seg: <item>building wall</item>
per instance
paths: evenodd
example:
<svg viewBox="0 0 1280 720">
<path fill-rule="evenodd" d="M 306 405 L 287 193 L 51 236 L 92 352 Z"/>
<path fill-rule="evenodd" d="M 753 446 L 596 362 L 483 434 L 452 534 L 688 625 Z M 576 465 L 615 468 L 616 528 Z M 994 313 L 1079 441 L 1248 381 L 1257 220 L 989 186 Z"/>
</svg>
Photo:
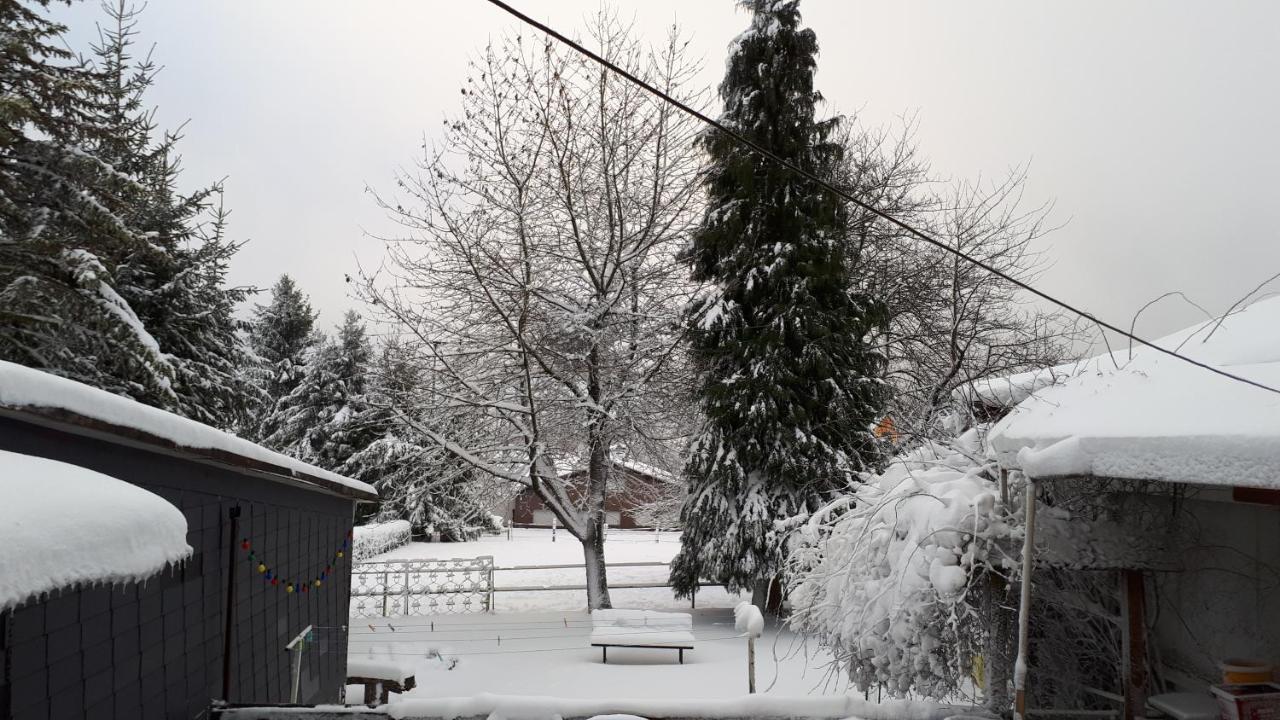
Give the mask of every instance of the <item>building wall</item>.
<svg viewBox="0 0 1280 720">
<path fill-rule="evenodd" d="M 8 714 L 15 720 L 43 718 L 202 718 L 212 698 L 222 698 L 224 633 L 229 559 L 234 562 L 235 587 L 231 702 L 287 702 L 291 678 L 287 642 L 309 624 L 317 626 L 314 645 L 306 654 L 300 697 L 303 702 L 336 702 L 345 675 L 346 625 L 349 595 L 349 557 L 333 564 L 333 573 L 319 589 L 291 595 L 263 581 L 238 545 L 242 536 L 250 539 L 253 547 L 287 577 L 310 577 L 322 569 L 351 528 L 352 501 L 148 450 L 48 429 L 0 417 L 0 448 L 77 464 L 140 486 L 163 497 L 185 514 L 193 556 L 185 563 L 143 582 L 61 592 L 7 612 L 2 643 L 9 693 Z M 240 529 L 233 537 L 227 516 L 233 506 L 241 507 Z"/>
<path fill-rule="evenodd" d="M 516 495 L 511 516 L 515 525 L 528 525 L 538 527 L 550 527 L 549 511 L 541 499 L 529 488 Z M 630 511 L 630 507 L 621 499 L 611 495 L 606 497 L 605 507 L 606 515 L 610 516 L 610 526 L 622 529 L 634 529 L 640 527 Z"/>
<path fill-rule="evenodd" d="M 1222 679 L 1217 662 L 1233 656 L 1265 660 L 1280 669 L 1280 506 L 1234 502 L 1222 491 L 1201 492 L 1183 501 L 1180 528 L 1185 545 L 1180 572 L 1153 573 L 1148 589 L 1157 614 L 1154 635 L 1161 663 L 1170 670 L 1170 679 L 1183 688 L 1198 689 Z"/>
</svg>

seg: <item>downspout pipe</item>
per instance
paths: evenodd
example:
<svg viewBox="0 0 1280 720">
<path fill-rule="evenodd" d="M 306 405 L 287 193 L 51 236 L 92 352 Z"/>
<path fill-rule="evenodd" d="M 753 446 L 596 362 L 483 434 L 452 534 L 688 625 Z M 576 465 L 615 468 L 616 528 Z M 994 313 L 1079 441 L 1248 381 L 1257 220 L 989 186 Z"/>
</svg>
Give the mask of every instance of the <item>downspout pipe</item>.
<svg viewBox="0 0 1280 720">
<path fill-rule="evenodd" d="M 1025 694 L 1029 659 L 1029 627 L 1031 608 L 1032 577 L 1034 564 L 1036 504 L 1037 488 L 1036 481 L 1028 476 L 1025 487 L 1026 519 L 1022 558 L 1021 581 L 1021 593 L 1018 623 L 1018 651 L 1014 671 L 1015 706 L 1014 720 L 1026 720 L 1026 698 Z"/>
</svg>

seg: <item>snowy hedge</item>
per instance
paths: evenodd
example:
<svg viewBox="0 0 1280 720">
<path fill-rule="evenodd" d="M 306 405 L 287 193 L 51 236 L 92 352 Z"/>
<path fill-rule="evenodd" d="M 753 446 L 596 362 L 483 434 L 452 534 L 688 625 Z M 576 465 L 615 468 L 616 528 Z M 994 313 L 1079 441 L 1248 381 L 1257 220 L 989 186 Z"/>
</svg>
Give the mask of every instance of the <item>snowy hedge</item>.
<svg viewBox="0 0 1280 720">
<path fill-rule="evenodd" d="M 1003 574 L 1015 569 L 1021 528 L 1004 515 L 994 469 L 983 453 L 978 432 L 973 430 L 947 444 L 929 443 L 899 457 L 881 475 L 870 478 L 851 496 L 833 503 L 798 529 L 791 595 L 795 627 L 821 638 L 860 687 L 880 686 L 899 696 L 952 697 L 970 678 L 973 656 L 983 654 L 983 624 L 978 621 L 978 592 L 986 589 L 991 571 Z"/>
<path fill-rule="evenodd" d="M 396 520 L 386 522 L 354 527 L 352 553 L 354 562 L 359 562 L 401 546 L 409 542 L 411 538 L 411 526 L 409 520 Z"/>
</svg>

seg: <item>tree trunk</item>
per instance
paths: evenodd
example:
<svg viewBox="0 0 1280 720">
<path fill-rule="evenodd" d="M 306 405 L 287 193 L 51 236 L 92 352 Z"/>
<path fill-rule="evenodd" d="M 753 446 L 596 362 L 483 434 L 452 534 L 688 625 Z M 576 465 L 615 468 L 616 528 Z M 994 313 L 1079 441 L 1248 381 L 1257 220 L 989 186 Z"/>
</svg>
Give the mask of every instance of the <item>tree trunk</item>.
<svg viewBox="0 0 1280 720">
<path fill-rule="evenodd" d="M 590 610 L 612 608 L 607 581 L 605 560 L 603 544 L 604 540 L 599 524 L 593 524 L 590 537 L 582 539 L 586 577 L 588 604 Z"/>
</svg>

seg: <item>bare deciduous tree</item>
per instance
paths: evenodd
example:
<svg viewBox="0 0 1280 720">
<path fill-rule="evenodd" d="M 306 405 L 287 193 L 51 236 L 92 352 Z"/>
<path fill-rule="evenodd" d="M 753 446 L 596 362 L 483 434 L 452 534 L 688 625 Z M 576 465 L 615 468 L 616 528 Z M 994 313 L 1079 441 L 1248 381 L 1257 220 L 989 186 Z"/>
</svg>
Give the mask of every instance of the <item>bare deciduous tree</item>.
<svg viewBox="0 0 1280 720">
<path fill-rule="evenodd" d="M 515 35 L 485 49 L 462 90 L 463 116 L 447 122 L 445 140 L 413 171 L 400 175 L 397 194 L 379 200 L 407 232 L 389 242 L 385 271 L 364 278 L 363 293 L 427 351 L 435 406 L 407 413 L 427 436 L 460 459 L 493 476 L 531 488 L 584 547 L 590 608 L 610 607 L 603 554 L 604 502 L 616 452 L 653 463 L 686 434 L 689 384 L 681 344 L 679 312 L 692 291 L 674 257 L 699 214 L 698 157 L 692 141 L 698 128 L 686 117 L 582 58 Z M 664 46 L 650 49 L 632 38 L 629 27 L 605 10 L 590 19 L 587 38 L 604 56 L 673 95 L 698 102 L 689 85 L 697 67 L 684 56 L 685 42 L 674 28 Z M 588 468 L 586 487 L 569 488 L 555 470 L 558 461 L 583 459 Z M 450 427 L 469 427 L 467 435 L 450 432 Z"/>
<path fill-rule="evenodd" d="M 937 436 L 937 417 L 951 410 L 952 392 L 974 382 L 1058 364 L 1070 357 L 1074 330 L 1062 315 L 1036 308 L 1014 284 L 940 248 L 925 243 L 871 213 L 855 208 L 850 214 L 850 239 L 859 245 L 856 273 L 875 296 L 883 299 L 891 315 L 884 349 L 890 360 L 889 377 L 897 392 L 891 415 L 898 433 Z M 896 134 L 851 124 L 843 141 L 847 149 L 841 182 L 866 203 L 926 230 L 954 250 L 980 260 L 1021 281 L 1034 282 L 1043 266 L 1036 242 L 1045 235 L 1048 205 L 1024 210 L 1021 202 L 1027 171 L 1017 168 L 996 182 L 936 182 L 914 144 L 915 120 L 907 117 Z"/>
</svg>

